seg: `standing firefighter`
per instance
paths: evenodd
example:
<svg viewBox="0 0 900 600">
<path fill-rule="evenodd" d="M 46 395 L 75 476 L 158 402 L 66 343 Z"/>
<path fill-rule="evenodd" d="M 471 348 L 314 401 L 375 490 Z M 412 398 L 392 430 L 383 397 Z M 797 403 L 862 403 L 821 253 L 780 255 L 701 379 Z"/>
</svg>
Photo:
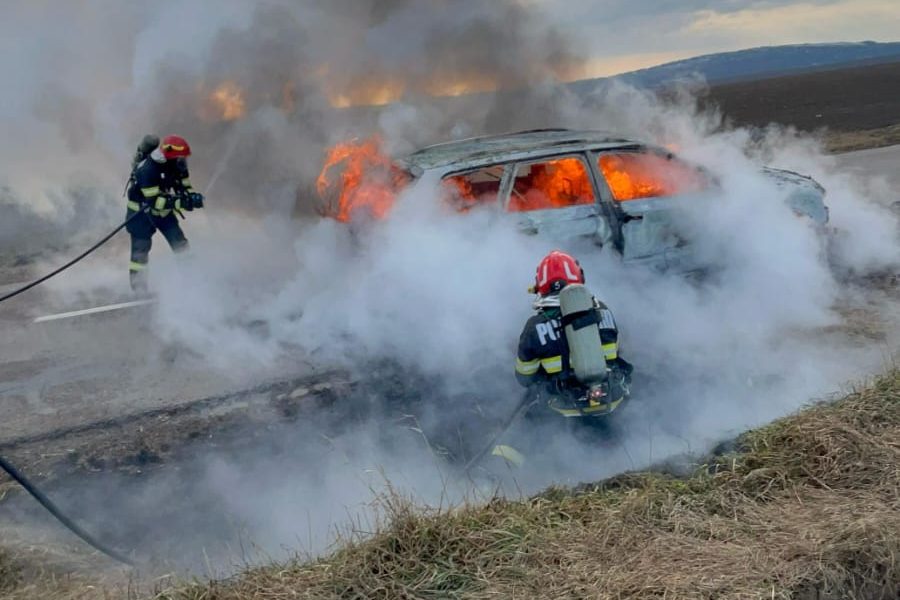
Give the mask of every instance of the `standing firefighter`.
<svg viewBox="0 0 900 600">
<path fill-rule="evenodd" d="M 537 385 L 551 398 L 550 407 L 567 416 L 579 416 L 611 412 L 628 393 L 632 366 L 619 355 L 617 327 L 612 313 L 606 305 L 593 297 L 584 287 L 584 272 L 575 258 L 555 249 L 542 259 L 537 268 L 534 289 L 538 296 L 533 305 L 537 313 L 528 320 L 520 336 L 516 364 L 516 378 L 525 387 Z"/>
<path fill-rule="evenodd" d="M 146 135 L 142 141 L 133 162 L 127 193 L 127 218 L 134 216 L 137 212 L 144 211 L 125 226 L 131 237 L 130 283 L 133 291 L 145 294 L 148 290 L 146 271 L 153 234 L 159 229 L 175 253 L 188 250 L 188 242 L 180 228 L 176 214 L 183 218 L 183 210 L 189 211 L 203 207 L 203 195 L 192 190 L 186 159 L 192 153 L 186 139 L 171 134 L 160 141 L 156 136 Z"/>
</svg>

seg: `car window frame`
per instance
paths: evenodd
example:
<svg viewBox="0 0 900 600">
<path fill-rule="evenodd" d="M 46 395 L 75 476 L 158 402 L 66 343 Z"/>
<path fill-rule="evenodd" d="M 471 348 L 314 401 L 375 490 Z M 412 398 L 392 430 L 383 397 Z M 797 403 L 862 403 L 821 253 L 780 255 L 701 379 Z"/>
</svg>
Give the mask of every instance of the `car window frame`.
<svg viewBox="0 0 900 600">
<path fill-rule="evenodd" d="M 597 188 L 599 192 L 601 214 L 606 218 L 613 232 L 613 244 L 620 253 L 624 252 L 624 236 L 622 227 L 629 217 L 614 197 L 608 183 L 599 168 L 599 158 L 602 154 L 609 153 L 636 152 L 646 151 L 646 147 L 637 145 L 633 146 L 603 147 L 588 149 L 585 153 L 588 158 L 588 163 Z"/>
<path fill-rule="evenodd" d="M 601 202 L 600 191 L 596 177 L 592 171 L 590 158 L 586 150 L 570 150 L 562 152 L 555 152 L 542 155 L 516 159 L 504 164 L 513 166 L 508 172 L 508 186 L 502 204 L 502 209 L 505 214 L 517 214 L 541 211 L 564 210 L 582 206 L 599 206 Z M 579 158 L 585 163 L 587 176 L 591 184 L 594 198 L 592 203 L 578 204 L 561 207 L 537 209 L 530 211 L 509 211 L 509 204 L 513 191 L 514 180 L 518 169 L 521 165 L 526 165 L 557 160 L 563 158 Z"/>
<path fill-rule="evenodd" d="M 491 168 L 492 167 L 502 167 L 503 171 L 498 189 L 498 200 L 497 205 L 501 211 L 505 211 L 505 199 L 507 195 L 506 189 L 509 184 L 511 170 L 509 167 L 511 162 L 498 161 L 446 171 L 440 174 L 441 185 L 443 185 L 446 179 L 457 176 L 464 175 L 477 171 Z"/>
<path fill-rule="evenodd" d="M 608 183 L 599 166 L 599 158 L 605 154 L 652 154 L 669 160 L 674 159 L 693 169 L 698 171 L 706 178 L 709 185 L 713 186 L 717 183 L 702 166 L 688 162 L 675 153 L 666 149 L 647 146 L 629 146 L 614 148 L 600 148 L 593 150 L 591 164 L 607 198 L 619 212 L 624 213 L 621 205 L 631 202 L 643 202 L 670 199 L 679 195 L 673 195 L 651 196 L 622 201 L 616 200 Z"/>
<path fill-rule="evenodd" d="M 616 220 L 614 228 L 616 245 L 621 255 L 625 257 L 624 225 L 629 221 L 635 219 L 643 219 L 642 213 L 649 211 L 658 211 L 667 212 L 675 209 L 675 203 L 680 195 L 673 195 L 653 196 L 629 200 L 618 201 L 614 197 L 611 189 L 600 168 L 599 161 L 600 157 L 605 154 L 651 154 L 668 159 L 674 159 L 695 170 L 705 177 L 710 187 L 718 186 L 718 181 L 703 167 L 685 160 L 675 153 L 664 148 L 642 145 L 611 148 L 607 147 L 594 149 L 589 153 L 592 155 L 591 164 L 598 179 L 598 184 L 603 191 L 604 198 Z M 638 215 L 630 213 L 625 207 L 637 208 Z M 668 250 L 659 256 L 666 256 L 665 260 L 669 260 Z"/>
</svg>

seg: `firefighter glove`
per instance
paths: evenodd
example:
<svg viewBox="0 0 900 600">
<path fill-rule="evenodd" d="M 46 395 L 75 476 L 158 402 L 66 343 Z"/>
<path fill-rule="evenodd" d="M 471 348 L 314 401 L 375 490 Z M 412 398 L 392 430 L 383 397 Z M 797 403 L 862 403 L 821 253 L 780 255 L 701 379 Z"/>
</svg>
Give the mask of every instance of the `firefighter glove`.
<svg viewBox="0 0 900 600">
<path fill-rule="evenodd" d="M 183 203 L 183 196 L 176 193 L 168 193 L 160 197 L 164 198 L 164 203 L 162 207 L 158 201 L 155 209 L 160 210 L 180 210 L 184 208 Z"/>
<path fill-rule="evenodd" d="M 192 201 L 191 194 L 184 192 L 180 192 L 178 196 L 178 201 L 176 207 L 181 210 L 192 211 L 195 207 Z"/>
</svg>

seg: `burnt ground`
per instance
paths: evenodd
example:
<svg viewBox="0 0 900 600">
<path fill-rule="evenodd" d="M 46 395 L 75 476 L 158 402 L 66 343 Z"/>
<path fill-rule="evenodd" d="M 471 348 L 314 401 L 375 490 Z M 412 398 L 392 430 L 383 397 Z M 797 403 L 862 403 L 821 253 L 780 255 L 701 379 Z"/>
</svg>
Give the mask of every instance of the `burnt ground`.
<svg viewBox="0 0 900 600">
<path fill-rule="evenodd" d="M 886 140 L 871 140 L 853 145 L 836 143 L 834 149 L 847 150 L 870 146 L 900 143 L 900 130 L 895 129 L 900 123 L 900 62 L 888 63 L 820 71 L 806 74 L 782 76 L 754 81 L 724 84 L 712 87 L 701 104 L 719 106 L 728 120 L 734 125 L 764 127 L 771 123 L 789 125 L 805 132 L 816 132 L 823 129 L 839 138 L 844 134 L 875 130 L 885 130 Z"/>
<path fill-rule="evenodd" d="M 367 419 L 381 422 L 385 445 L 411 424 L 404 423 L 405 412 L 394 409 L 397 404 L 410 405 L 401 394 L 409 386 L 391 374 L 364 386 L 344 373 L 329 372 L 314 376 L 260 385 L 245 392 L 203 398 L 179 405 L 14 439 L 0 444 L 0 452 L 30 476 L 68 514 L 100 538 L 158 572 L 189 566 L 202 572 L 204 559 L 218 565 L 245 558 L 233 544 L 242 537 L 240 518 L 229 504 L 228 495 L 208 489 L 207 473 L 213 460 L 225 461 L 240 469 L 247 481 L 274 465 L 297 463 L 314 470 L 334 451 L 333 439 Z M 18 487 L 0 477 L 0 519 L 15 526 L 23 522 L 49 522 L 40 507 Z M 72 543 L 73 539 L 53 522 L 46 530 L 32 532 L 50 546 Z M 14 532 L 3 545 L 21 550 L 24 542 Z M 381 393 L 376 403 L 367 390 L 374 385 Z M 86 546 L 72 548 L 85 560 Z"/>
</svg>

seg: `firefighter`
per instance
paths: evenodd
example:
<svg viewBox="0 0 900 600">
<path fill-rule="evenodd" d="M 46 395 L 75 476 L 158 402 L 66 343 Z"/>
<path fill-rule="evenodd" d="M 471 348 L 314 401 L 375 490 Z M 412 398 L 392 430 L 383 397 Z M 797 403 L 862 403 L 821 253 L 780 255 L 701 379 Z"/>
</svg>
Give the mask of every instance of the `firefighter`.
<svg viewBox="0 0 900 600">
<path fill-rule="evenodd" d="M 131 237 L 130 280 L 132 291 L 145 294 L 148 290 L 146 273 L 153 234 L 159 229 L 174 252 L 178 253 L 187 250 L 189 245 L 175 215 L 183 217 L 183 212 L 204 207 L 204 196 L 192 189 L 186 158 L 191 155 L 190 145 L 183 137 L 169 134 L 160 141 L 156 136 L 149 135 L 144 137 L 133 160 L 132 171 L 127 190 L 127 219 L 139 212 L 144 212 L 128 222 L 126 228 Z"/>
<path fill-rule="evenodd" d="M 570 284 L 585 284 L 584 272 L 577 260 L 571 256 L 555 249 L 542 259 L 537 268 L 534 287 L 537 297 L 533 305 L 537 313 L 528 320 L 520 336 L 516 364 L 516 378 L 522 386 L 544 385 L 550 394 L 576 397 L 584 393 L 585 386 L 576 379 L 568 363 L 569 349 L 561 324 L 560 291 Z M 612 312 L 603 302 L 593 298 L 602 347 L 597 356 L 605 358 L 606 365 L 628 387 L 633 367 L 619 355 L 618 331 Z"/>
</svg>

